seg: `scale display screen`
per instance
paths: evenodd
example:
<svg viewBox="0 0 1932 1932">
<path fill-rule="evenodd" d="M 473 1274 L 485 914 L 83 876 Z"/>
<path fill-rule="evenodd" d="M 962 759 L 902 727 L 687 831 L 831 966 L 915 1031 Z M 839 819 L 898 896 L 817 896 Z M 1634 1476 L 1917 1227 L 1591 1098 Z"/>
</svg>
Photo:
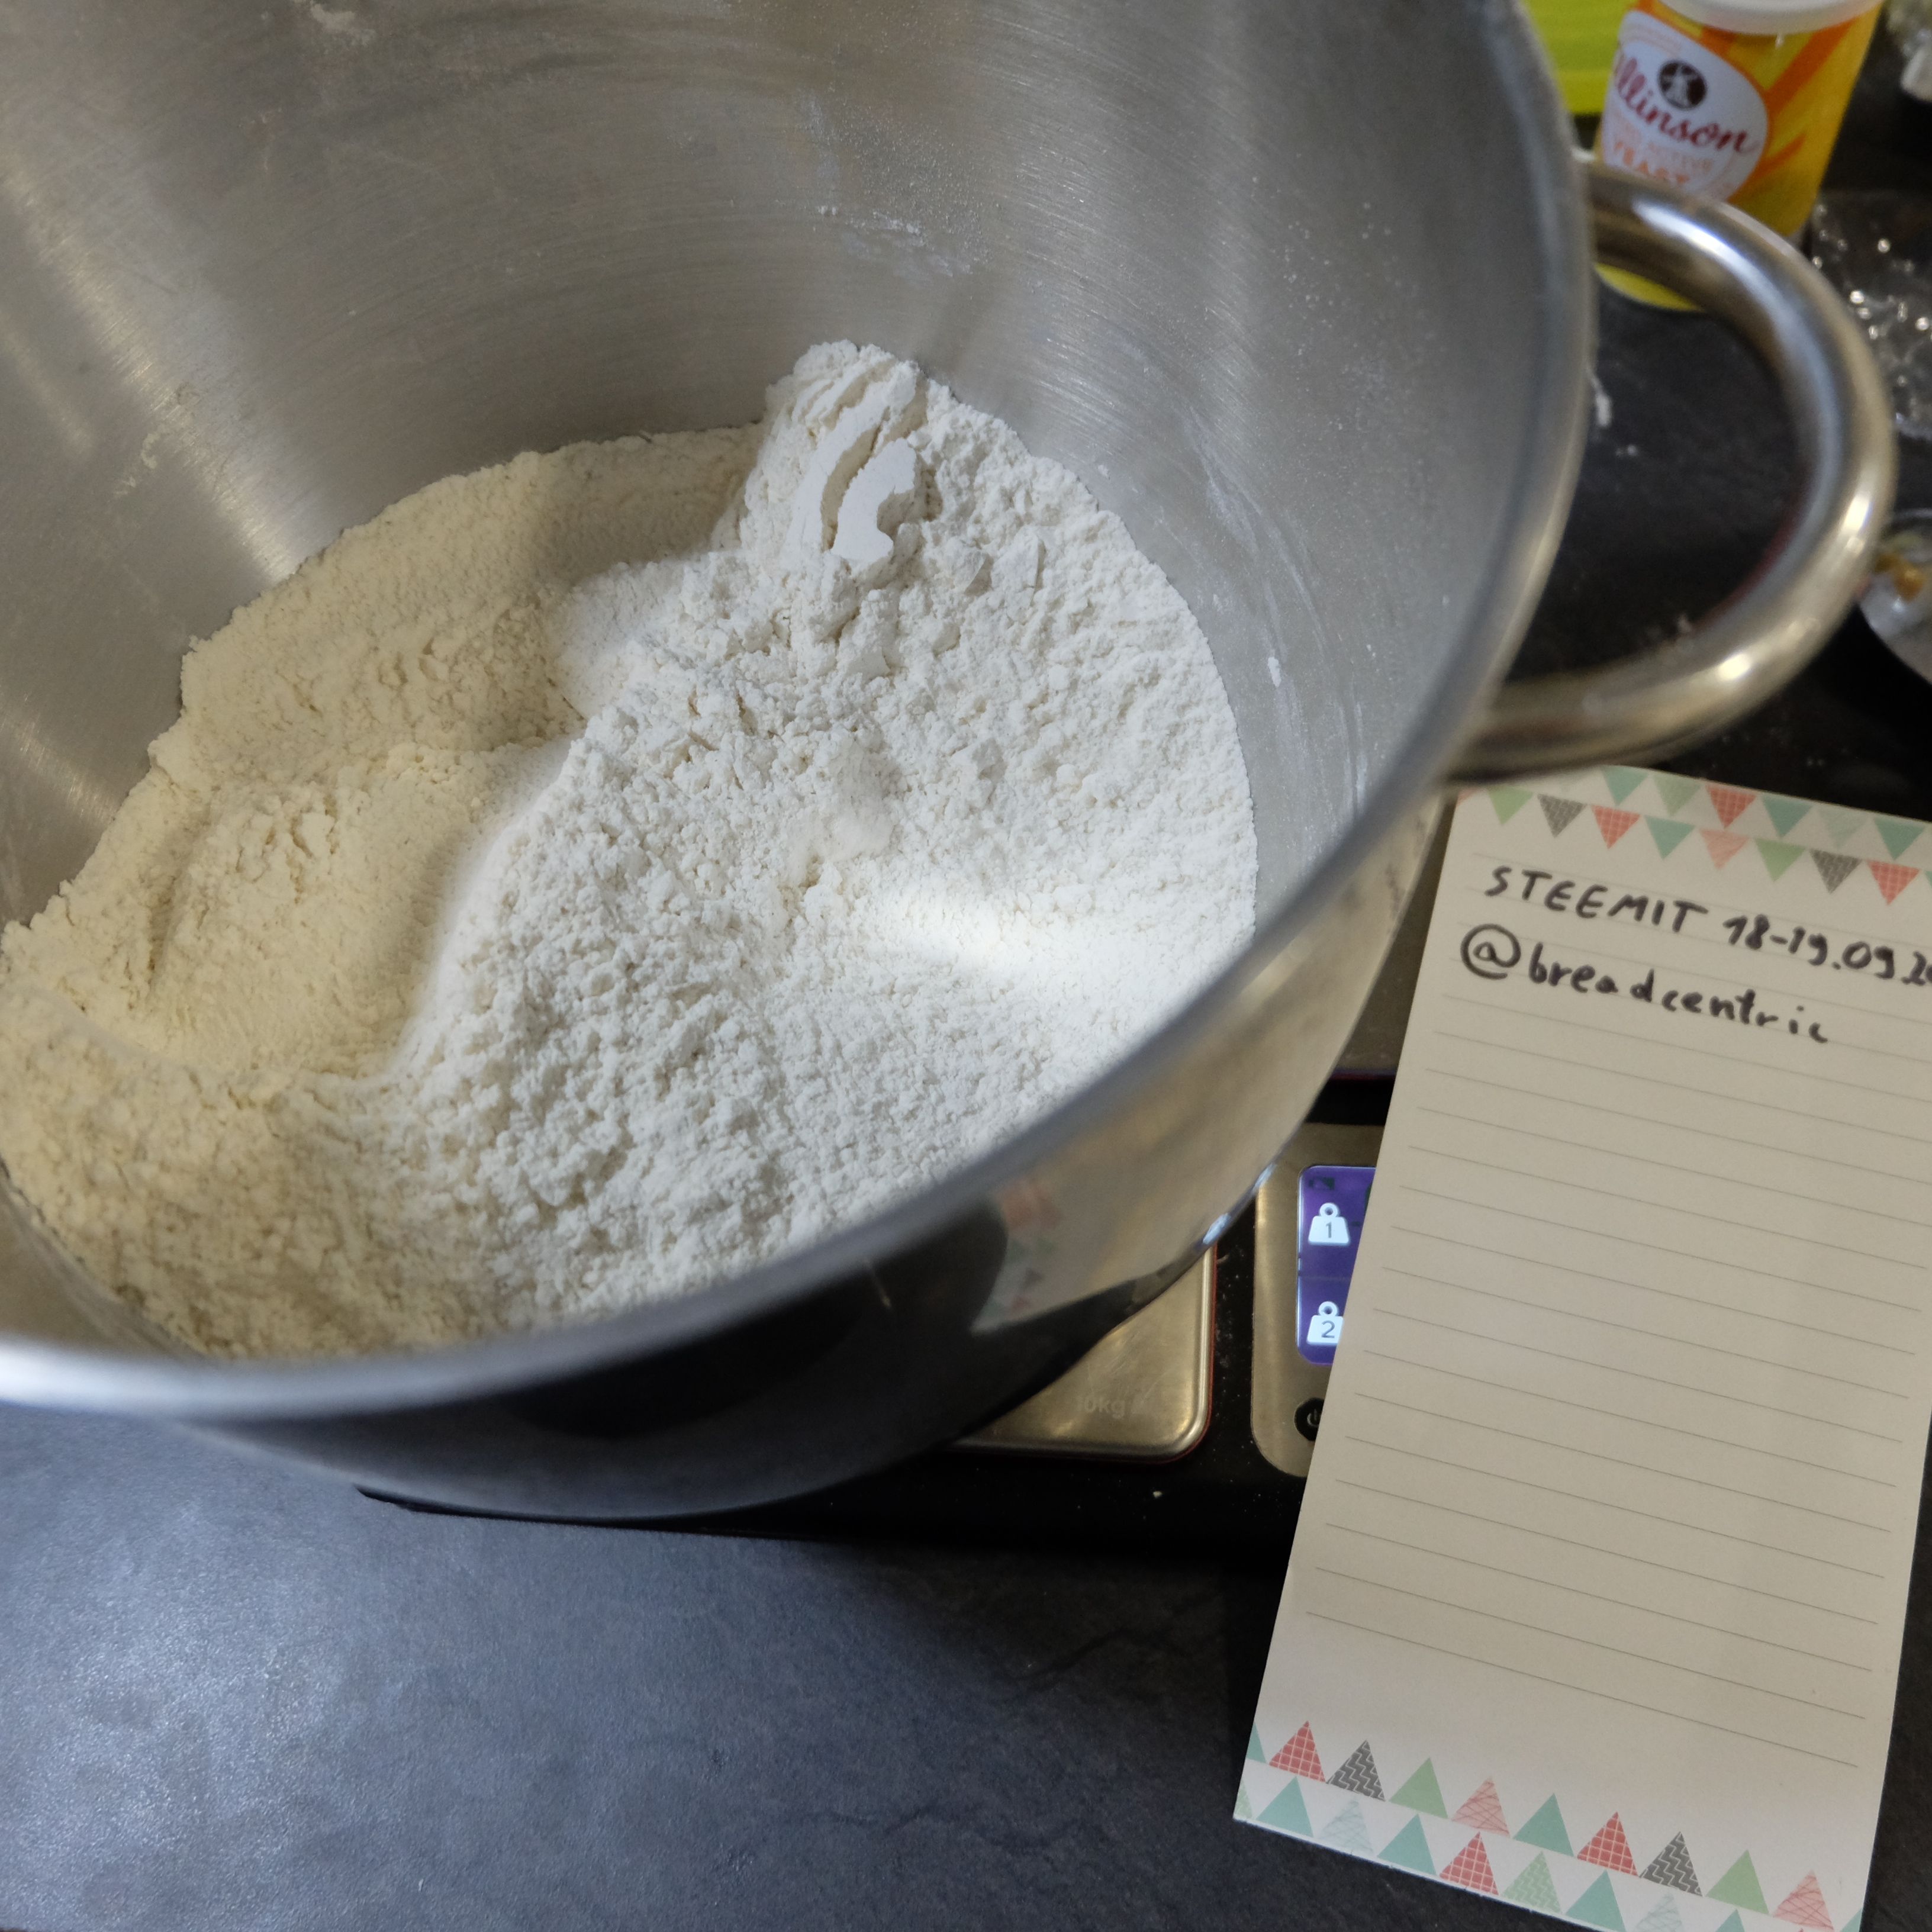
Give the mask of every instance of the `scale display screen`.
<svg viewBox="0 0 1932 1932">
<path fill-rule="evenodd" d="M 1376 1171 L 1373 1167 L 1313 1165 L 1303 1169 L 1300 1176 L 1297 1337 L 1300 1353 L 1311 1365 L 1331 1365 L 1343 1330 L 1350 1281 Z"/>
</svg>

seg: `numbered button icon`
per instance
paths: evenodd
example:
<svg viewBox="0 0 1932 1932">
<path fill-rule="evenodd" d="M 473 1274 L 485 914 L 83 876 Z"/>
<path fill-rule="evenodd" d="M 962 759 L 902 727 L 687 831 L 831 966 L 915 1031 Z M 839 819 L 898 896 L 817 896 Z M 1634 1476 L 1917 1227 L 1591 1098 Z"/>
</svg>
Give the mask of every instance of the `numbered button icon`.
<svg viewBox="0 0 1932 1932">
<path fill-rule="evenodd" d="M 1322 1202 L 1309 1224 L 1308 1240 L 1312 1244 L 1320 1246 L 1349 1246 L 1351 1238 L 1348 1224 L 1338 1205 L 1332 1201 Z"/>
<path fill-rule="evenodd" d="M 1316 1163 L 1303 1170 L 1299 1183 L 1296 1315 L 1292 1334 L 1300 1356 L 1313 1367 L 1324 1368 L 1333 1364 L 1346 1312 L 1349 1286 L 1359 1243 L 1363 1240 L 1374 1172 L 1371 1168 Z"/>
</svg>

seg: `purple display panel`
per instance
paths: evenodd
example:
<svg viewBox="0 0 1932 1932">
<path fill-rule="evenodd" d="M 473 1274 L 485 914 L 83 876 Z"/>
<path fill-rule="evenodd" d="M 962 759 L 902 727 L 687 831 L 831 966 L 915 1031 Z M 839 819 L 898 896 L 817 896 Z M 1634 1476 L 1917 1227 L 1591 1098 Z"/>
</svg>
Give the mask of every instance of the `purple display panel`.
<svg viewBox="0 0 1932 1932">
<path fill-rule="evenodd" d="M 1349 1283 L 1376 1171 L 1372 1166 L 1312 1166 L 1303 1170 L 1299 1183 L 1299 1249 L 1298 1274 L 1298 1344 L 1304 1358 L 1318 1366 L 1332 1364 L 1346 1313 Z"/>
</svg>

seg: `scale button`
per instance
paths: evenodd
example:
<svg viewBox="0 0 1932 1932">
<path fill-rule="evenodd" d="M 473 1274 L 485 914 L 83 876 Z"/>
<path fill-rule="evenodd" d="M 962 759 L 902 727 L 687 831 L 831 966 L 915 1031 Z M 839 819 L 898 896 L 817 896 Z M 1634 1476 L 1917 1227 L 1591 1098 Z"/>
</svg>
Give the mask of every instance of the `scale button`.
<svg viewBox="0 0 1932 1932">
<path fill-rule="evenodd" d="M 1347 1222 L 1336 1202 L 1330 1201 L 1322 1203 L 1308 1226 L 1308 1240 L 1311 1244 L 1317 1245 L 1348 1246 L 1352 1241 Z"/>
<path fill-rule="evenodd" d="M 1317 1438 L 1323 1407 L 1323 1399 L 1317 1396 L 1304 1402 L 1295 1411 L 1294 1419 L 1297 1430 L 1304 1438 L 1312 1443 Z"/>
</svg>

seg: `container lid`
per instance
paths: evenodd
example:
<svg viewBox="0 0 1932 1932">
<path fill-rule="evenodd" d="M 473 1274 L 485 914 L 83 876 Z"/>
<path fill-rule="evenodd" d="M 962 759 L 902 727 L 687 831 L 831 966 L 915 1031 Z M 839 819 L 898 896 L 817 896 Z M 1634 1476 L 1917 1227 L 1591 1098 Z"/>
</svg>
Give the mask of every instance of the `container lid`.
<svg viewBox="0 0 1932 1932">
<path fill-rule="evenodd" d="M 1706 26 L 1721 31 L 1754 34 L 1772 34 L 1812 32 L 1838 25 L 1875 10 L 1880 0 L 1669 0 L 1673 10 Z"/>
</svg>

